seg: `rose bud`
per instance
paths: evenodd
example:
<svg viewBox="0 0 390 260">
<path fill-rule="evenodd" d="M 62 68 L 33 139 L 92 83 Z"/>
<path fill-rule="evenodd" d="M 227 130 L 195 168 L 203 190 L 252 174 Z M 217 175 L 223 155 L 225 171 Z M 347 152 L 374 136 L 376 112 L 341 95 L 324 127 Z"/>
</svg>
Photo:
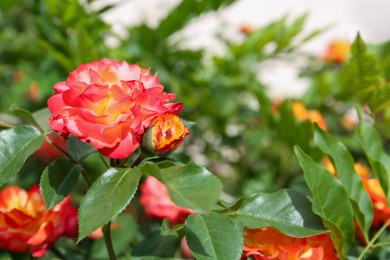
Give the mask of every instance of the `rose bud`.
<svg viewBox="0 0 390 260">
<path fill-rule="evenodd" d="M 170 113 L 166 113 L 155 118 L 155 119 L 146 131 L 143 136 L 142 143 L 142 149 L 155 155 L 164 156 L 168 156 L 172 152 L 178 148 L 183 142 L 185 137 L 190 134 L 190 132 L 177 115 Z"/>
</svg>

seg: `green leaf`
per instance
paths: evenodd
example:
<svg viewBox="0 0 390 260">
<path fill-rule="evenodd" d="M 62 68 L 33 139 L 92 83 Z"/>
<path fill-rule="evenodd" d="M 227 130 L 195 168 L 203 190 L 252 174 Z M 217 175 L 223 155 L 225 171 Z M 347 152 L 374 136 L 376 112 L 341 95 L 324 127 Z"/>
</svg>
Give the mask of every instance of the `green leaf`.
<svg viewBox="0 0 390 260">
<path fill-rule="evenodd" d="M 181 1 L 180 4 L 173 9 L 171 11 L 160 23 L 158 28 L 156 28 L 156 32 L 161 38 L 165 38 L 184 27 L 189 21 L 195 18 L 205 12 L 216 10 L 222 6 L 233 2 L 233 0 L 199 0 L 197 1 Z"/>
<path fill-rule="evenodd" d="M 18 172 L 27 158 L 40 147 L 42 143 L 44 138 L 36 128 L 29 126 L 21 126 L 10 129 L 4 130 L 0 132 L 0 185 L 4 184 Z"/>
<path fill-rule="evenodd" d="M 71 134 L 67 142 L 67 149 L 71 156 L 72 155 L 76 160 L 81 161 L 86 158 L 91 154 L 97 150 L 89 143 L 87 143 L 83 142 Z"/>
<path fill-rule="evenodd" d="M 379 134 L 374 127 L 367 123 L 361 122 L 358 127 L 358 131 L 357 132 L 360 143 L 367 157 L 371 167 L 375 175 L 378 179 L 382 187 L 387 199 L 388 205 L 390 202 L 390 157 L 385 151 L 383 145 L 382 140 Z"/>
<path fill-rule="evenodd" d="M 50 130 L 49 119 L 49 118 L 51 115 L 51 113 L 49 109 L 47 108 L 45 108 L 32 113 L 33 116 L 35 121 L 37 122 L 41 129 L 42 129 L 46 132 Z"/>
<path fill-rule="evenodd" d="M 72 189 L 77 182 L 82 169 L 80 165 L 75 163 L 71 160 L 67 158 L 60 158 L 49 165 L 44 171 L 40 181 L 40 185 L 41 193 L 46 205 L 47 210 L 51 209 L 69 195 Z"/>
<path fill-rule="evenodd" d="M 361 178 L 355 173 L 354 166 L 354 159 L 343 144 L 326 132 L 322 130 L 317 126 L 315 128 L 314 142 L 324 153 L 331 157 L 331 159 L 334 163 L 336 170 L 338 179 L 339 179 L 349 195 L 359 226 L 363 229 L 366 241 L 368 237 L 368 232 L 371 226 L 373 217 L 373 210 L 371 200 L 369 196 L 363 187 Z"/>
<path fill-rule="evenodd" d="M 295 237 L 303 237 L 312 236 L 327 232 L 327 231 L 322 224 L 321 219 L 311 211 L 311 204 L 307 198 L 297 192 L 290 190 L 283 189 L 273 193 L 258 194 L 243 200 L 235 215 L 240 222 L 246 227 L 253 229 L 264 227 L 273 227 L 290 236 Z"/>
<path fill-rule="evenodd" d="M 114 168 L 110 168 L 97 179 L 89 189 L 81 201 L 79 209 L 79 235 L 78 242 L 89 234 L 107 223 L 113 218 L 117 216 L 130 202 L 136 192 L 141 175 L 140 172 L 140 168 L 118 169 Z"/>
<path fill-rule="evenodd" d="M 10 110 L 14 114 L 24 119 L 28 122 L 37 127 L 41 130 L 40 126 L 39 125 L 32 114 L 28 110 L 21 108 L 14 103 L 14 104 L 11 105 Z"/>
<path fill-rule="evenodd" d="M 195 258 L 199 260 L 206 259 L 218 259 L 222 260 L 227 259 L 239 259 L 242 251 L 243 241 L 243 234 L 242 229 L 229 217 L 215 213 L 211 213 L 207 215 L 190 215 L 187 219 L 185 223 L 186 236 L 187 242 Z"/>
<path fill-rule="evenodd" d="M 364 104 L 368 102 L 371 109 L 376 110 L 376 107 L 381 105 L 376 99 L 380 98 L 379 89 L 380 89 L 381 81 L 383 81 L 380 68 L 380 64 L 376 56 L 368 52 L 366 45 L 358 33 L 354 42 L 351 47 L 352 58 L 346 65 L 341 75 L 341 79 L 344 87 L 344 95 L 357 98 L 360 103 Z"/>
<path fill-rule="evenodd" d="M 323 167 L 314 162 L 314 160 L 306 154 L 296 145 L 295 152 L 300 165 L 304 171 L 304 176 L 307 183 L 312 194 L 312 209 L 314 213 L 321 217 L 325 225 L 331 232 L 331 236 L 336 249 L 340 258 L 345 260 L 347 254 L 354 239 L 354 225 L 353 210 L 347 193 L 340 181 L 331 174 Z"/>
<path fill-rule="evenodd" d="M 152 256 L 169 258 L 173 257 L 179 245 L 178 235 L 176 233 L 172 232 L 168 234 L 163 234 L 158 230 L 151 233 L 143 240 L 134 246 L 132 253 L 133 256 Z"/>
<path fill-rule="evenodd" d="M 157 165 L 165 165 L 166 163 L 162 162 L 157 164 L 148 163 L 143 166 L 143 173 L 151 175 L 155 177 L 165 184 L 168 188 L 172 201 L 180 207 L 192 209 L 197 212 L 207 212 L 211 209 L 218 199 L 220 194 L 222 191 L 222 185 L 218 178 L 216 177 L 204 167 L 197 165 L 193 162 L 186 164 L 178 164 L 170 167 L 159 169 Z"/>
</svg>

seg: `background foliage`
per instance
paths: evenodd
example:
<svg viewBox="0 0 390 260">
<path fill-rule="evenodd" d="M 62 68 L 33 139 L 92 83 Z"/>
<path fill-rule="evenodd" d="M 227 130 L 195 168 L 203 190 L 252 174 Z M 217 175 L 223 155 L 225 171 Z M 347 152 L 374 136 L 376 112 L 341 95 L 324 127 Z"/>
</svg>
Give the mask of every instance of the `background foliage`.
<svg viewBox="0 0 390 260">
<path fill-rule="evenodd" d="M 47 122 L 42 122 L 47 115 L 46 100 L 53 92 L 53 84 L 66 79 L 67 75 L 80 64 L 107 57 L 151 68 L 159 77 L 167 92 L 176 92 L 178 100 L 185 104 L 181 117 L 196 122 L 184 146 L 172 156 L 185 164 L 181 165 L 157 164 L 144 164 L 137 168 L 126 170 L 134 172 L 122 180 L 124 173 L 111 168 L 103 173 L 104 165 L 91 148 L 70 139 L 68 149 L 76 161 L 58 160 L 51 164 L 31 155 L 41 144 L 43 137 L 34 127 L 24 125 L 14 129 L 26 138 L 8 145 L 17 151 L 23 149 L 21 155 L 8 150 L 0 160 L 1 183 L 16 184 L 28 188 L 34 183 L 49 181 L 51 172 L 64 171 L 59 184 L 66 183 L 73 189 L 62 191 L 67 194 L 72 191 L 75 204 L 83 205 L 91 197 L 102 196 L 105 200 L 95 201 L 89 210 L 80 212 L 81 219 L 89 219 L 101 205 L 116 207 L 109 209 L 110 214 L 81 226 L 79 239 L 121 212 L 133 197 L 137 198 L 136 186 L 142 175 L 152 175 L 166 183 L 177 205 L 190 208 L 200 213 L 188 218 L 183 228 L 189 235 L 190 248 L 203 248 L 193 254 L 200 259 L 208 255 L 212 258 L 226 259 L 224 248 L 234 248 L 239 251 L 226 253 L 239 257 L 242 238 L 240 225 L 251 227 L 275 226 L 287 234 L 300 237 L 324 232 L 325 228 L 332 231 L 332 236 L 341 257 L 356 256 L 365 248 L 355 241 L 353 221 L 355 217 L 367 240 L 376 232 L 370 226 L 372 219 L 372 210 L 368 196 L 353 168 L 354 160 L 369 166 L 380 181 L 389 202 L 389 185 L 390 89 L 388 78 L 390 74 L 390 42 L 368 46 L 358 34 L 353 44 L 350 58 L 343 64 L 331 63 L 301 52 L 299 47 L 322 31 L 303 33 L 306 15 L 292 19 L 286 16 L 244 35 L 242 41 L 236 42 L 220 38 L 226 50 L 222 55 L 211 55 L 204 49 L 186 49 L 171 37 L 203 13 L 214 12 L 230 4 L 232 0 L 214 0 L 182 1 L 154 29 L 145 24 L 128 28 L 129 38 L 123 38 L 113 33 L 111 27 L 99 17 L 113 6 L 107 6 L 99 10 L 92 9 L 93 0 L 89 0 L 82 4 L 75 0 L 60 1 L 42 0 L 2 0 L 0 6 L 0 121 L 4 129 L 10 124 L 24 124 L 27 120 L 44 132 L 48 130 Z M 306 61 L 301 74 L 310 80 L 311 86 L 301 100 L 309 109 L 320 110 L 328 126 L 328 133 L 313 125 L 308 120 L 300 121 L 294 116 L 291 100 L 272 100 L 267 93 L 267 87 L 258 74 L 259 63 L 276 59 L 293 59 L 298 56 Z M 118 255 L 125 258 L 132 250 L 135 256 L 149 255 L 171 257 L 175 255 L 179 233 L 155 221 L 143 221 L 142 211 L 135 199 L 117 220 L 132 231 L 125 234 L 112 234 Z M 58 243 L 70 259 L 81 259 L 88 256 L 98 259 L 106 258 L 102 243 L 84 239 L 78 247 L 64 238 Z M 84 168 L 95 174 L 89 177 L 97 184 L 81 199 L 88 187 L 77 181 L 82 171 L 78 164 L 82 160 Z M 343 117 L 356 109 L 362 123 L 356 128 L 345 128 L 342 123 Z M 190 193 L 180 186 L 181 177 L 187 183 L 207 182 L 202 193 Z M 332 177 L 319 162 L 325 154 L 330 158 L 339 174 L 337 179 Z M 53 206 L 63 198 L 44 185 L 43 191 L 46 203 Z M 260 204 L 265 199 L 288 205 L 289 211 L 300 215 L 290 219 L 281 208 Z M 127 186 L 127 193 L 119 195 L 100 187 L 99 183 Z M 390 253 L 386 247 L 378 247 L 368 253 L 376 259 L 387 259 Z M 215 245 L 213 249 L 205 241 L 219 241 L 231 236 L 230 244 Z M 115 48 L 106 45 L 106 36 L 116 37 L 119 43 Z M 210 226 L 231 230 L 231 234 L 210 232 Z M 156 249 L 161 243 L 172 252 L 168 256 Z M 386 230 L 379 238 L 382 242 L 390 241 Z M 11 133 L 4 138 L 5 142 L 14 142 Z M 332 194 L 329 206 L 321 203 Z M 189 163 L 192 159 L 208 169 Z M 148 241 L 152 248 L 140 246 Z M 112 200 L 118 201 L 117 205 L 109 205 Z M 33 111 L 33 119 L 26 110 Z"/>
</svg>

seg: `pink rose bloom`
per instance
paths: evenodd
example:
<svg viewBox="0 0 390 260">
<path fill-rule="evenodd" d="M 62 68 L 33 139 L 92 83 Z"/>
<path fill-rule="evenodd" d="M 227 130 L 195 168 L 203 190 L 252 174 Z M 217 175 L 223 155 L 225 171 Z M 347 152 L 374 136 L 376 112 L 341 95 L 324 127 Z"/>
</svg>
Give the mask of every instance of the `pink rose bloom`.
<svg viewBox="0 0 390 260">
<path fill-rule="evenodd" d="M 13 252 L 22 252 L 29 250 L 33 257 L 42 257 L 49 248 L 62 236 L 75 237 L 77 234 L 77 209 L 73 207 L 70 201 L 70 196 L 66 197 L 63 201 L 48 211 L 47 211 L 39 190 L 39 186 L 33 186 L 28 192 L 16 186 L 9 186 L 0 192 L 0 249 L 6 249 Z"/>
<path fill-rule="evenodd" d="M 171 224 L 183 223 L 188 215 L 195 212 L 190 209 L 182 208 L 173 203 L 169 195 L 167 187 L 162 183 L 153 177 L 149 176 L 140 187 L 141 194 L 140 201 L 144 208 L 147 215 L 153 217 L 161 219 L 167 218 Z"/>
<path fill-rule="evenodd" d="M 157 76 L 152 76 L 149 70 L 141 68 L 137 65 L 130 65 L 124 61 L 118 62 L 108 59 L 81 65 L 69 75 L 66 81 L 57 83 L 54 87 L 55 93 L 48 101 L 48 107 L 52 114 L 50 118 L 50 127 L 65 137 L 72 134 L 84 142 L 89 142 L 106 157 L 119 159 L 128 157 L 135 150 L 139 147 L 142 135 L 153 119 L 158 116 L 167 113 L 178 114 L 182 108 L 182 103 L 169 103 L 176 98 L 175 94 L 170 94 L 163 92 L 164 88 L 160 83 Z"/>
</svg>

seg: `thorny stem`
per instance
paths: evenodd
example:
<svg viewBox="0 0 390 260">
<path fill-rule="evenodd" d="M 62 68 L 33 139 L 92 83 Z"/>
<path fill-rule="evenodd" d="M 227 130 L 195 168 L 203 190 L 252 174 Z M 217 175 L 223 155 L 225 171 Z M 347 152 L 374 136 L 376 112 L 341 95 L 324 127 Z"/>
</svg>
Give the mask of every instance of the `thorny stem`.
<svg viewBox="0 0 390 260">
<path fill-rule="evenodd" d="M 384 225 L 378 231 L 373 238 L 369 241 L 367 245 L 361 254 L 359 255 L 358 260 L 362 260 L 364 256 L 368 251 L 369 249 L 373 247 L 375 242 L 387 227 L 390 223 L 390 219 L 388 219 Z"/>
<path fill-rule="evenodd" d="M 111 237 L 111 221 L 102 227 L 102 229 L 104 237 L 104 239 L 106 247 L 110 260 L 116 260 L 116 256 L 114 250 Z"/>
</svg>

